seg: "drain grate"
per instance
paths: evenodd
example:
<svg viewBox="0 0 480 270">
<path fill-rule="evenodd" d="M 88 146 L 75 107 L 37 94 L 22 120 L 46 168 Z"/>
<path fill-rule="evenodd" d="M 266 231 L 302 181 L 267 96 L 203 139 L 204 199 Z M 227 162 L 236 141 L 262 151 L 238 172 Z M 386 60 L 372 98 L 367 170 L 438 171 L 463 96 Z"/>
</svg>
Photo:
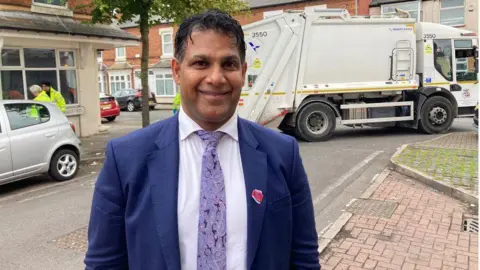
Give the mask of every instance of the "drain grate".
<svg viewBox="0 0 480 270">
<path fill-rule="evenodd" d="M 467 232 L 478 233 L 478 216 L 474 216 L 472 217 L 464 218 L 462 224 L 462 231 Z"/>
<path fill-rule="evenodd" d="M 399 203 L 388 201 L 384 201 L 368 199 L 358 199 L 351 204 L 347 207 L 346 211 L 354 214 L 372 216 L 387 218 L 390 218 L 394 212 L 398 204 Z"/>
</svg>

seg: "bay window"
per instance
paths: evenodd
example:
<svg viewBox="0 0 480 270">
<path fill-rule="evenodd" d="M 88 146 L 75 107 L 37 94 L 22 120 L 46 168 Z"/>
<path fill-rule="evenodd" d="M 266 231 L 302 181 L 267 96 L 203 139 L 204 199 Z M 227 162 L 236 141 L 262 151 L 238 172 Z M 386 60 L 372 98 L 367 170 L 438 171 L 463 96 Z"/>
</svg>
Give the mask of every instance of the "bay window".
<svg viewBox="0 0 480 270">
<path fill-rule="evenodd" d="M 70 50 L 43 49 L 37 48 L 3 48 L 1 52 L 2 56 L 0 59 L 0 75 L 1 98 L 6 99 L 33 99 L 34 97 L 29 90 L 29 87 L 34 84 L 40 85 L 42 81 L 49 81 L 54 89 L 60 92 L 64 98 L 67 104 L 78 104 L 77 89 L 77 71 L 74 51 Z"/>
<path fill-rule="evenodd" d="M 165 97 L 171 96 L 175 96 L 175 87 L 172 74 L 163 74 L 159 73 L 161 74 L 156 74 L 155 79 L 156 77 L 156 95 L 159 96 L 167 96 Z"/>
</svg>

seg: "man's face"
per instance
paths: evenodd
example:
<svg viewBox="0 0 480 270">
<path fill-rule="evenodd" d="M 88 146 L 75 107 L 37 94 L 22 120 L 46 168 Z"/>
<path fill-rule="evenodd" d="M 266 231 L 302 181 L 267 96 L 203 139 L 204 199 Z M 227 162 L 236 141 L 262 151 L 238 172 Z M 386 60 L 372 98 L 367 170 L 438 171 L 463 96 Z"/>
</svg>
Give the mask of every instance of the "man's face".
<svg viewBox="0 0 480 270">
<path fill-rule="evenodd" d="M 42 84 L 42 89 L 45 91 L 49 91 L 50 89 L 50 87 L 46 86 L 48 85 Z"/>
<path fill-rule="evenodd" d="M 180 87 L 182 107 L 185 113 L 205 129 L 214 129 L 218 128 L 226 122 L 235 112 L 245 80 L 246 67 L 246 63 L 241 63 L 239 52 L 234 40 L 224 34 L 211 30 L 205 31 L 196 31 L 192 33 L 191 38 L 187 39 L 186 51 L 182 62 L 176 59 L 172 60 L 172 68 L 175 81 Z"/>
</svg>

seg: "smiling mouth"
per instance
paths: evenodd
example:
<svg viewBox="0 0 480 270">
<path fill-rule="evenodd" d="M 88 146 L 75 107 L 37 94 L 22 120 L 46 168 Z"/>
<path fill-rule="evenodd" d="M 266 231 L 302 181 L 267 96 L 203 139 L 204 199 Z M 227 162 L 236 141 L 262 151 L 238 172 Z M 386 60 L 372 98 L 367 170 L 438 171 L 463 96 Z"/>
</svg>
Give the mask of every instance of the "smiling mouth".
<svg viewBox="0 0 480 270">
<path fill-rule="evenodd" d="M 227 95 L 231 93 L 231 91 L 226 92 L 224 93 L 208 92 L 200 90 L 197 90 L 201 93 L 205 95 L 212 96 L 223 96 Z"/>
</svg>

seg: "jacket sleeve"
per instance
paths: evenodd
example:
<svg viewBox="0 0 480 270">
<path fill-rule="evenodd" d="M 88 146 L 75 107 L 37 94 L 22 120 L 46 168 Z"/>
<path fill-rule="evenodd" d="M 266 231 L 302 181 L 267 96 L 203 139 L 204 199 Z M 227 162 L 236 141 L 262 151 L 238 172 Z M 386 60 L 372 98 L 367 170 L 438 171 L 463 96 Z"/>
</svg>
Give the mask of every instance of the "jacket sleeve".
<svg viewBox="0 0 480 270">
<path fill-rule="evenodd" d="M 86 266 L 86 270 L 106 269 L 113 270 L 128 269 L 128 260 L 126 244 L 124 215 L 125 217 L 125 200 L 116 163 L 112 140 L 107 144 L 106 151 L 106 157 L 103 169 L 100 173 L 95 186 L 88 230 L 88 247 L 84 262 Z"/>
<path fill-rule="evenodd" d="M 64 98 L 60 92 L 57 92 L 56 98 L 56 102 L 57 106 L 61 109 L 62 112 L 65 112 L 66 110 L 66 103 Z"/>
<path fill-rule="evenodd" d="M 293 144 L 293 165 L 291 177 L 289 183 L 290 192 L 292 197 L 292 216 L 293 220 L 291 257 L 290 266 L 291 269 L 320 269 L 318 246 L 318 235 L 316 229 L 314 209 L 312 199 L 311 192 L 307 176 L 300 156 L 298 144 L 296 140 L 292 138 Z"/>
</svg>

